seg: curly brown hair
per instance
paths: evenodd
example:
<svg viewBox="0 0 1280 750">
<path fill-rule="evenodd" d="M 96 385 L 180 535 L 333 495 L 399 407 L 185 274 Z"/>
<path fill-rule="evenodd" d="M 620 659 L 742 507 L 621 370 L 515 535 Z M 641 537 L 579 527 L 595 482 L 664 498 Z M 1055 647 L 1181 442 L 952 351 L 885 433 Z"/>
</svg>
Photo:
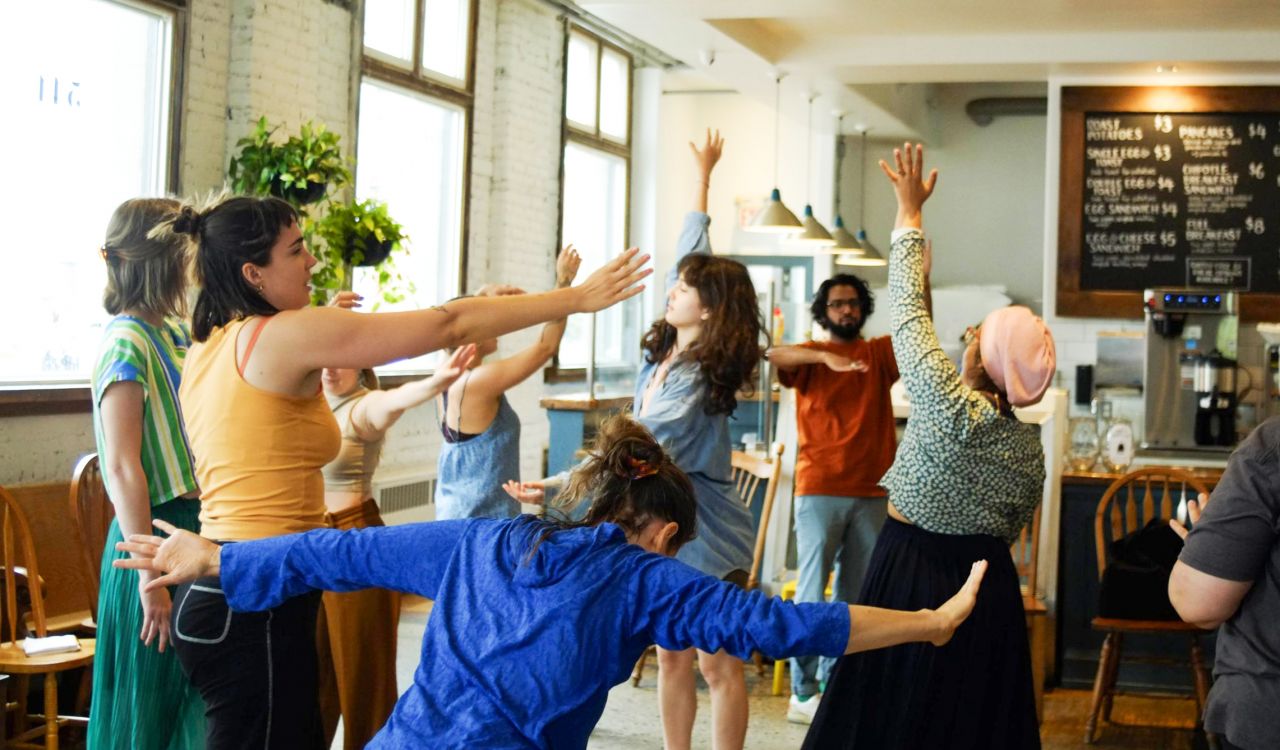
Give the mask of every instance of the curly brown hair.
<svg viewBox="0 0 1280 750">
<path fill-rule="evenodd" d="M 709 415 L 734 413 L 737 391 L 745 387 L 748 393 L 753 391 L 752 373 L 763 356 L 765 348 L 760 343 L 766 329 L 753 284 L 745 266 L 727 258 L 704 254 L 692 254 L 685 257 L 677 268 L 680 279 L 697 290 L 702 306 L 711 311 L 697 339 L 681 356 L 682 360 L 697 362 L 706 388 L 704 411 Z M 676 329 L 664 319 L 658 319 L 644 337 L 641 344 L 649 363 L 660 362 L 676 343 Z"/>
</svg>

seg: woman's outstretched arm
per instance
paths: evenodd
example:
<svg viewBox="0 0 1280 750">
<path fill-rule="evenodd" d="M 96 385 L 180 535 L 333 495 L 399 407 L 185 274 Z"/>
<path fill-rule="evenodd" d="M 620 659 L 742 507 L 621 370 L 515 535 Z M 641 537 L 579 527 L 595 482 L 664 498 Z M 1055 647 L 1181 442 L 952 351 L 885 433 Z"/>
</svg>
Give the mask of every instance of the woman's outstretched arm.
<svg viewBox="0 0 1280 750">
<path fill-rule="evenodd" d="M 251 541 L 220 545 L 158 519 L 153 524 L 169 537 L 134 534 L 125 542 L 116 543 L 118 550 L 132 553 L 133 557 L 114 561 L 115 567 L 151 571 L 159 575 L 146 586 L 147 590 L 190 582 L 202 577 L 219 576 L 229 604 L 238 611 L 259 611 L 271 608 L 291 597 L 313 590 L 348 591 L 375 586 L 435 598 L 445 570 L 468 521 L 446 521 L 346 531 L 326 529 Z"/>
<path fill-rule="evenodd" d="M 577 286 L 530 295 L 462 298 L 420 311 L 365 314 L 331 308 L 309 308 L 278 313 L 265 329 L 253 357 L 259 364 L 250 366 L 280 373 L 282 382 L 290 384 L 324 367 L 360 369 L 420 355 L 444 348 L 480 341 L 576 313 L 598 311 L 639 294 L 645 288 L 638 283 L 652 272 L 642 267 L 650 257 L 632 248 L 601 268 Z"/>
<path fill-rule="evenodd" d="M 652 557 L 641 566 L 641 585 L 637 588 L 636 627 L 660 646 L 673 650 L 695 647 L 711 653 L 723 649 L 745 659 L 755 650 L 776 658 L 817 654 L 831 657 L 912 642 L 946 643 L 972 611 L 987 565 L 985 561 L 976 562 L 957 594 L 937 608 L 910 612 L 839 603 L 798 603 L 767 597 L 758 591 L 747 592 L 731 584 L 701 574 L 674 560 Z"/>
</svg>

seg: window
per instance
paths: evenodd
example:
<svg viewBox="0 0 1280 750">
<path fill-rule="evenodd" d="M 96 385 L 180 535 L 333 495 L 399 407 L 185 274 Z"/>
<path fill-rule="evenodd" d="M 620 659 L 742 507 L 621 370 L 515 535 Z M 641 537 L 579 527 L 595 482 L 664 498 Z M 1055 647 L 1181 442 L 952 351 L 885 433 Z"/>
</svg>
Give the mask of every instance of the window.
<svg viewBox="0 0 1280 750">
<path fill-rule="evenodd" d="M 585 277 L 626 247 L 629 231 L 630 138 L 632 57 L 590 33 L 574 27 L 567 36 L 566 53 L 561 233 L 562 243 L 573 243 L 584 260 L 578 276 Z M 629 367 L 634 364 L 643 322 L 643 303 L 636 299 L 596 314 L 595 363 L 601 367 Z M 585 368 L 591 358 L 591 317 L 571 316 L 556 362 L 559 370 Z"/>
<path fill-rule="evenodd" d="M 5 3 L 0 9 L 0 29 L 21 30 L 0 44 L 0 97 L 5 103 L 4 124 L 8 172 L 0 198 L 15 210 L 5 228 L 9 283 L 0 297 L 0 320 L 7 321 L 0 347 L 0 382 L 35 383 L 87 380 L 107 316 L 101 304 L 106 272 L 99 251 L 108 217 L 121 202 L 135 196 L 166 194 L 169 188 L 172 78 L 175 18 L 172 13 L 102 0 L 80 0 L 69 13 L 67 3 Z"/>
<path fill-rule="evenodd" d="M 392 217 L 405 227 L 408 253 L 396 254 L 396 269 L 414 288 L 402 302 L 379 305 L 379 311 L 426 308 L 458 295 L 462 290 L 470 117 L 472 104 L 471 63 L 473 1 L 469 0 L 369 0 L 365 3 L 363 76 L 360 91 L 356 157 L 356 193 L 359 200 L 371 198 L 385 202 Z M 352 287 L 370 302 L 379 299 L 378 274 L 372 269 L 356 268 Z M 436 362 L 434 355 L 385 366 L 379 370 L 394 372 L 420 372 Z"/>
</svg>

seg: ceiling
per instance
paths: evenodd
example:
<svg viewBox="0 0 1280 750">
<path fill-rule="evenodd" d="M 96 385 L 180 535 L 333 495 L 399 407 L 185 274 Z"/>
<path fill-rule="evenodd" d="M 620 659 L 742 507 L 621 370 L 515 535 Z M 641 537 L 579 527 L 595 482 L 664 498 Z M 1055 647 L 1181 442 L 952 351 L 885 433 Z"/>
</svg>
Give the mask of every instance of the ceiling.
<svg viewBox="0 0 1280 750">
<path fill-rule="evenodd" d="M 1156 65 L 1177 66 L 1177 72 L 1164 74 L 1172 84 L 1177 77 L 1280 75 L 1280 1 L 1268 0 L 988 0 L 576 0 L 581 8 L 683 61 L 690 68 L 670 80 L 668 89 L 731 89 L 772 100 L 774 71 L 787 73 L 784 89 L 795 92 L 793 107 L 802 111 L 807 92 L 819 93 L 832 110 L 847 112 L 846 131 L 865 124 L 883 135 L 925 136 L 930 85 L 972 82 L 1044 82 L 1052 76 L 1156 76 Z"/>
</svg>

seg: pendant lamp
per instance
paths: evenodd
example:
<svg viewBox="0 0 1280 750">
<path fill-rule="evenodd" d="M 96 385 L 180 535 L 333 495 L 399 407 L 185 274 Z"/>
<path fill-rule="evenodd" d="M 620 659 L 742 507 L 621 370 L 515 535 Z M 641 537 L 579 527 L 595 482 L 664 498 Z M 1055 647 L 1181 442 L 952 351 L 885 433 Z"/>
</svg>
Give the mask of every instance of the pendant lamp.
<svg viewBox="0 0 1280 750">
<path fill-rule="evenodd" d="M 834 203 L 836 207 L 836 214 L 834 218 L 834 227 L 831 234 L 835 244 L 828 250 L 843 255 L 860 255 L 862 251 L 854 235 L 846 229 L 840 214 L 840 193 L 842 182 L 842 169 L 846 147 L 843 137 L 843 113 L 837 112 L 838 121 L 836 131 L 837 135 L 835 189 Z"/>
<path fill-rule="evenodd" d="M 835 260 L 836 265 L 855 266 L 884 266 L 888 264 L 883 256 L 873 244 L 869 242 L 864 226 L 861 224 L 855 238 L 862 252 L 858 255 L 841 255 Z M 865 155 L 867 131 L 863 128 L 861 132 L 860 173 L 860 182 L 862 186 L 860 198 L 860 222 L 865 222 L 865 194 L 866 190 L 865 175 L 866 159 Z"/>
<path fill-rule="evenodd" d="M 774 150 L 774 186 L 770 199 L 761 211 L 757 213 L 750 225 L 744 229 L 748 231 L 766 233 L 793 234 L 801 230 L 802 224 L 790 210 L 782 202 L 778 182 L 780 106 L 780 88 L 783 75 L 777 74 L 775 78 L 775 127 Z"/>
<path fill-rule="evenodd" d="M 792 239 L 797 242 L 806 244 L 812 247 L 830 247 L 834 245 L 835 241 L 830 233 L 814 216 L 811 204 L 807 202 L 803 210 L 802 232 Z M 806 150 L 806 184 L 811 182 L 812 113 L 815 96 L 811 95 L 808 101 L 809 105 Z"/>
</svg>

